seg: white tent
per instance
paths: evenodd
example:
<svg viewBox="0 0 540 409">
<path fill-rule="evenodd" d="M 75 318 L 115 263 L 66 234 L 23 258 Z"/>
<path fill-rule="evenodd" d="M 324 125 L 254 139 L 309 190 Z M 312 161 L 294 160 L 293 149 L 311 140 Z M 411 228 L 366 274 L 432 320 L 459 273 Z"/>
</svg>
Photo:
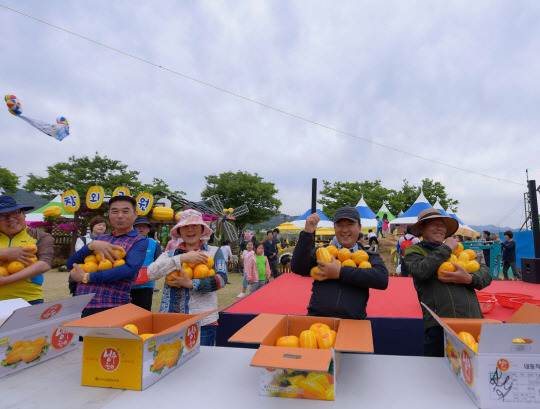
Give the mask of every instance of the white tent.
<svg viewBox="0 0 540 409">
<path fill-rule="evenodd" d="M 62 207 L 61 200 L 61 196 L 57 195 L 55 198 L 45 205 L 26 214 L 26 222 L 44 221 L 43 211 L 47 208 L 51 206 L 57 206 L 61 208 L 62 212 L 61 216 L 67 218 L 73 218 L 74 215 L 65 211 Z"/>
<path fill-rule="evenodd" d="M 451 217 L 452 217 L 458 221 L 459 225 L 458 231 L 455 233 L 465 236 L 472 237 L 474 241 L 475 237 L 479 235 L 479 233 L 474 230 L 474 229 L 462 222 L 462 220 L 454 213 L 449 209 L 447 213 Z"/>
<path fill-rule="evenodd" d="M 368 228 L 376 228 L 377 226 L 376 215 L 369 207 L 365 201 L 362 194 L 361 198 L 355 207 L 360 213 L 361 220 L 361 224 L 363 229 Z"/>
<path fill-rule="evenodd" d="M 418 221 L 418 215 L 424 210 L 428 209 L 433 208 L 424 195 L 421 190 L 420 194 L 414 204 L 405 212 L 400 216 L 390 222 L 390 225 L 412 225 Z"/>
<path fill-rule="evenodd" d="M 445 216 L 450 216 L 450 214 L 444 209 L 440 203 L 438 196 L 436 202 L 433 206 L 436 210 L 438 210 Z"/>
</svg>

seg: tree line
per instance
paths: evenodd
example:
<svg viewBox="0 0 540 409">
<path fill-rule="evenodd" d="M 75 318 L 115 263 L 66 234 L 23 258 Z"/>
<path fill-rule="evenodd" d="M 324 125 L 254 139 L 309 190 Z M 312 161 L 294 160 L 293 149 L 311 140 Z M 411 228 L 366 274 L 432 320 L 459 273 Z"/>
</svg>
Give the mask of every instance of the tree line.
<svg viewBox="0 0 540 409">
<path fill-rule="evenodd" d="M 118 185 L 128 187 L 134 196 L 145 191 L 150 193 L 165 192 L 181 197 L 186 195 L 179 187 L 171 187 L 160 178 L 153 178 L 150 184 L 141 183 L 139 171 L 128 169 L 128 166 L 117 160 L 111 159 L 96 152 L 93 158 L 86 156 L 78 157 L 72 156 L 65 162 L 59 162 L 47 167 L 46 176 L 40 176 L 30 173 L 23 189 L 40 195 L 49 200 L 69 189 L 74 189 L 83 196 L 90 186 L 99 185 L 103 187 L 106 194 L 110 195 Z M 323 181 L 323 188 L 319 193 L 319 203 L 323 205 L 323 212 L 331 219 L 338 208 L 344 206 L 355 206 L 362 196 L 373 211 L 377 212 L 385 201 L 389 210 L 396 216 L 400 210 L 406 211 L 417 198 L 421 189 L 428 200 L 433 204 L 438 197 L 443 207 L 457 211 L 458 201 L 450 198 L 441 183 L 428 179 L 423 179 L 420 186 L 413 186 L 404 178 L 402 188 L 398 190 L 385 188 L 380 180 L 359 182 L 335 182 Z M 211 206 L 209 198 L 215 194 L 219 197 L 225 208 L 235 208 L 245 204 L 250 212 L 237 218 L 237 226 L 241 231 L 246 224 L 257 224 L 265 221 L 278 214 L 282 202 L 276 197 L 279 192 L 274 183 L 265 180 L 256 173 L 252 174 L 240 170 L 236 172 L 229 171 L 216 175 L 205 176 L 206 184 L 200 195 L 206 205 Z M 14 195 L 19 188 L 20 177 L 6 168 L 0 167 L 0 185 L 5 193 Z"/>
</svg>

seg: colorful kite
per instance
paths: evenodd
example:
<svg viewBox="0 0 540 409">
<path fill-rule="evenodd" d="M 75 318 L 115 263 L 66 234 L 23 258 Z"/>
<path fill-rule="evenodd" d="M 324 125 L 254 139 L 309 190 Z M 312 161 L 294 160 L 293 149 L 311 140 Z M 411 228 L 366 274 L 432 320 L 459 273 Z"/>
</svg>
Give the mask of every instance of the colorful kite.
<svg viewBox="0 0 540 409">
<path fill-rule="evenodd" d="M 68 120 L 64 117 L 58 117 L 56 120 L 57 124 L 50 124 L 23 116 L 21 105 L 16 96 L 12 95 L 6 95 L 5 100 L 10 113 L 24 120 L 32 126 L 50 136 L 60 141 L 69 135 L 69 125 Z"/>
</svg>

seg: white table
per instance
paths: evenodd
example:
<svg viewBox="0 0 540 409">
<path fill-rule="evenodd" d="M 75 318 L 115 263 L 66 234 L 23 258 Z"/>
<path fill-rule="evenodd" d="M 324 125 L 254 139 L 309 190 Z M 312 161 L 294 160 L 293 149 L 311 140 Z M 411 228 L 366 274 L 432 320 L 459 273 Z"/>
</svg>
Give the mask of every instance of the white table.
<svg viewBox="0 0 540 409">
<path fill-rule="evenodd" d="M 463 409 L 476 407 L 459 385 L 454 376 L 445 365 L 444 358 L 433 358 L 401 356 L 342 354 L 337 382 L 335 402 L 258 396 L 259 369 L 248 366 L 256 350 L 250 349 L 215 347 L 201 347 L 200 353 L 180 367 L 144 391 L 138 391 L 80 386 L 82 347 L 76 350 L 4 378 L 0 379 L 0 408 L 68 408 L 72 409 L 111 408 L 165 408 L 169 407 L 230 409 L 251 408 L 327 408 L 331 407 L 348 408 L 434 408 L 438 409 L 451 408 Z"/>
</svg>

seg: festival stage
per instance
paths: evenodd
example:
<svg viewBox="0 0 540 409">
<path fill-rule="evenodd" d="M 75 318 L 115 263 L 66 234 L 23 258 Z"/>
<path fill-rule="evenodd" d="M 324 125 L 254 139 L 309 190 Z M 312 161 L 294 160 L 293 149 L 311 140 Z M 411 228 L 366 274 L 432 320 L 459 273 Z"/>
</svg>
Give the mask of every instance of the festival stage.
<svg viewBox="0 0 540 409">
<path fill-rule="evenodd" d="M 367 307 L 368 318 L 372 323 L 375 354 L 405 355 L 423 356 L 423 325 L 421 309 L 411 277 L 389 277 L 389 287 L 384 291 L 370 289 L 370 296 Z M 312 279 L 292 274 L 284 274 L 253 294 L 243 298 L 220 313 L 217 337 L 217 346 L 225 346 L 246 347 L 246 345 L 228 343 L 228 338 L 258 314 L 263 313 L 301 315 L 307 315 L 307 307 L 311 295 Z M 483 290 L 490 293 L 507 292 L 528 294 L 540 299 L 540 285 L 518 281 L 493 281 L 491 285 Z M 484 317 L 504 321 L 514 314 L 514 310 L 504 307 L 497 303 L 495 309 Z"/>
</svg>

